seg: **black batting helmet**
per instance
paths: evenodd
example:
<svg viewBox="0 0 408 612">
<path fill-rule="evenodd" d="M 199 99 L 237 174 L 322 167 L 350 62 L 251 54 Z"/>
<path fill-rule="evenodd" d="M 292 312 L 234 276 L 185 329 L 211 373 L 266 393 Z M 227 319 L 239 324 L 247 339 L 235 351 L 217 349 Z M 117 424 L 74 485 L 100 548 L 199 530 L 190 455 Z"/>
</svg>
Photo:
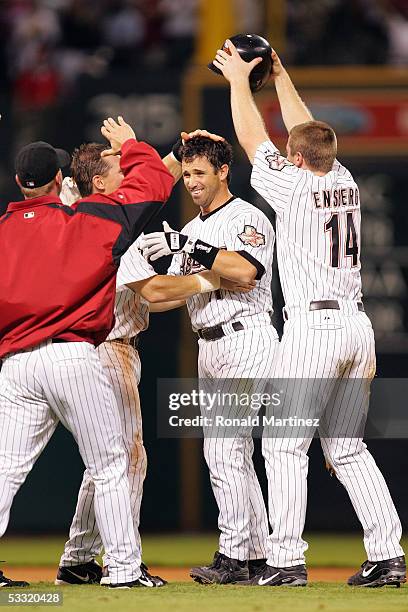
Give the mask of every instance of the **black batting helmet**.
<svg viewBox="0 0 408 612">
<path fill-rule="evenodd" d="M 238 34 L 229 38 L 244 61 L 249 62 L 258 57 L 264 58 L 251 72 L 249 78 L 250 87 L 252 92 L 256 92 L 263 88 L 269 79 L 272 69 L 271 47 L 268 41 L 264 38 L 258 35 L 246 34 Z M 212 62 L 208 64 L 208 68 L 218 74 L 223 74 Z M 224 42 L 223 49 L 227 50 Z"/>
</svg>

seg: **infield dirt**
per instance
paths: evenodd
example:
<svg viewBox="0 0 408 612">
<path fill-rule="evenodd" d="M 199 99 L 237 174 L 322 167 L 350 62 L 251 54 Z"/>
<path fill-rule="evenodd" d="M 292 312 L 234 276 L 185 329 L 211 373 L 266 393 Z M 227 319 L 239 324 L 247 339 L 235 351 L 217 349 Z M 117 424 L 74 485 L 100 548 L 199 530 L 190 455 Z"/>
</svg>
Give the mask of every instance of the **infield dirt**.
<svg viewBox="0 0 408 612">
<path fill-rule="evenodd" d="M 21 566 L 4 565 L 2 568 L 7 576 L 16 580 L 25 580 L 31 583 L 46 582 L 52 582 L 55 578 L 57 568 L 53 566 L 49 567 Z M 308 569 L 309 582 L 345 582 L 354 571 L 349 568 L 320 567 Z M 155 566 L 149 568 L 150 573 L 159 575 L 170 582 L 190 582 L 192 581 L 189 575 L 190 568 L 184 567 L 161 567 Z"/>
</svg>

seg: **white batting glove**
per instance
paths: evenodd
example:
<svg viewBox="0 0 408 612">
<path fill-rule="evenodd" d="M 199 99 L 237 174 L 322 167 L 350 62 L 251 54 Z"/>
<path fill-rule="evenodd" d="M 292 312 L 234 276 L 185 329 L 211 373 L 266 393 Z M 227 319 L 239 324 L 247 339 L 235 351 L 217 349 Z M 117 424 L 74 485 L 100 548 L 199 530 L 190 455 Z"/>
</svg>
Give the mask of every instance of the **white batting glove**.
<svg viewBox="0 0 408 612">
<path fill-rule="evenodd" d="M 188 239 L 188 237 L 172 229 L 166 221 L 163 221 L 163 232 L 155 232 L 148 234 L 146 234 L 140 242 L 144 257 L 153 261 L 165 256 L 171 255 L 182 252 L 185 245 Z"/>
<path fill-rule="evenodd" d="M 63 204 L 67 206 L 71 206 L 75 202 L 80 199 L 81 199 L 81 195 L 75 183 L 71 177 L 64 177 L 62 184 L 62 188 L 60 194 L 60 198 Z"/>
</svg>

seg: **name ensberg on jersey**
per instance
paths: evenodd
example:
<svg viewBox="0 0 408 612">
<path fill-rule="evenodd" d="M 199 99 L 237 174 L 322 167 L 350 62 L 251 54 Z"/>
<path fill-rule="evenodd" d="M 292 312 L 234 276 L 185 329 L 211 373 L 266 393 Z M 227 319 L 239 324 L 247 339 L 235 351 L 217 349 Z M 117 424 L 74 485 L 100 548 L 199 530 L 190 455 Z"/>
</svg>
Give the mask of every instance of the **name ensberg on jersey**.
<svg viewBox="0 0 408 612">
<path fill-rule="evenodd" d="M 359 207 L 359 192 L 358 188 L 334 188 L 336 189 L 312 192 L 312 196 L 315 208 L 320 209 L 347 207 Z"/>
</svg>

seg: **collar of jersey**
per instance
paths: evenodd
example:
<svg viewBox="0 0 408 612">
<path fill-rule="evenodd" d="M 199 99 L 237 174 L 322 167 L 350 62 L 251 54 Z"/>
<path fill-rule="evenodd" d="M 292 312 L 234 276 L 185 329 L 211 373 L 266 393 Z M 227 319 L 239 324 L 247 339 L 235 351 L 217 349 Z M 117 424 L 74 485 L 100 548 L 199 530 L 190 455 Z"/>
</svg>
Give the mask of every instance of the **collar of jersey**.
<svg viewBox="0 0 408 612">
<path fill-rule="evenodd" d="M 226 206 L 235 199 L 236 199 L 236 196 L 233 196 L 223 204 L 214 210 L 204 215 L 201 213 L 199 214 L 199 218 L 203 221 L 207 220 L 210 217 Z"/>
<path fill-rule="evenodd" d="M 19 210 L 32 209 L 32 208 L 49 204 L 58 204 L 62 205 L 62 203 L 58 196 L 54 195 L 55 196 L 42 196 L 34 198 L 30 198 L 22 201 L 16 202 L 10 202 L 7 208 L 7 213 Z"/>
</svg>

